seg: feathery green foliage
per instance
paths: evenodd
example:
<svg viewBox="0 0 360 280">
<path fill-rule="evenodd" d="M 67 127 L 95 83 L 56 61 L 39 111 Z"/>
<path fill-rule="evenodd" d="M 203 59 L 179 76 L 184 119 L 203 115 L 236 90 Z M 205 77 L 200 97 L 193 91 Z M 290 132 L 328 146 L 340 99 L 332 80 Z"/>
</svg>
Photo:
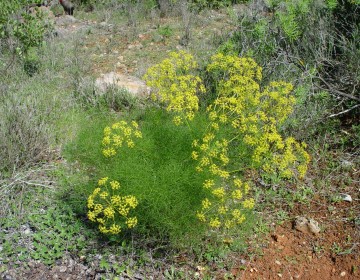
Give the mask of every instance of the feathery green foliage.
<svg viewBox="0 0 360 280">
<path fill-rule="evenodd" d="M 122 120 L 107 126 L 103 129 L 102 152 L 99 151 L 98 124 L 91 124 L 78 139 L 72 152 L 84 165 L 95 167 L 96 172 L 101 178 L 96 185 L 88 186 L 88 218 L 97 224 L 102 233 L 114 235 L 131 228 L 143 235 L 151 233 L 168 238 L 174 245 L 180 240 L 195 241 L 204 234 L 205 227 L 200 224 L 194 226 L 196 217 L 213 231 L 226 232 L 245 222 L 247 212 L 254 207 L 255 201 L 251 196 L 250 190 L 253 183 L 244 175 L 250 171 L 259 171 L 284 178 L 290 178 L 294 176 L 301 178 L 305 175 L 309 158 L 305 150 L 305 144 L 300 144 L 291 137 L 283 139 L 277 130 L 291 112 L 295 100 L 290 94 L 292 86 L 284 82 L 273 82 L 262 90 L 258 84 L 262 77 L 260 68 L 252 59 L 240 58 L 233 55 L 215 54 L 207 68 L 217 83 L 215 87 L 216 99 L 207 107 L 206 112 L 199 111 L 199 100 L 196 94 L 204 94 L 205 90 L 201 80 L 194 72 L 196 65 L 194 58 L 188 53 L 182 51 L 177 53 L 170 53 L 169 58 L 149 69 L 144 79 L 154 88 L 154 100 L 159 100 L 166 108 L 166 112 L 159 109 L 149 111 L 142 115 L 139 122 Z"/>
<path fill-rule="evenodd" d="M 200 136 L 204 126 L 204 118 L 199 116 L 192 132 L 186 127 L 178 127 L 173 124 L 171 115 L 158 109 L 149 109 L 139 116 L 138 122 L 143 138 L 134 141 L 134 146 L 130 149 L 126 144 L 122 147 L 118 147 L 118 155 L 106 158 L 102 156 L 102 146 L 101 142 L 104 127 L 108 126 L 112 121 L 107 118 L 94 120 L 94 122 L 85 124 L 77 140 L 67 148 L 66 155 L 74 160 L 79 160 L 84 167 L 91 168 L 94 179 L 85 186 L 78 186 L 75 197 L 86 197 L 92 193 L 97 184 L 97 179 L 106 176 L 120 182 L 119 195 L 133 195 L 140 202 L 134 211 L 139 224 L 132 230 L 144 237 L 152 235 L 164 241 L 169 239 L 175 244 L 180 240 L 185 241 L 191 235 L 196 241 L 202 233 L 202 226 L 196 222 L 195 214 L 205 193 L 201 187 L 204 177 L 195 174 L 195 164 L 190 157 L 192 148 L 191 143 L 194 136 Z M 135 114 L 131 119 L 137 119 Z M 126 235 L 127 229 L 122 232 Z"/>
</svg>

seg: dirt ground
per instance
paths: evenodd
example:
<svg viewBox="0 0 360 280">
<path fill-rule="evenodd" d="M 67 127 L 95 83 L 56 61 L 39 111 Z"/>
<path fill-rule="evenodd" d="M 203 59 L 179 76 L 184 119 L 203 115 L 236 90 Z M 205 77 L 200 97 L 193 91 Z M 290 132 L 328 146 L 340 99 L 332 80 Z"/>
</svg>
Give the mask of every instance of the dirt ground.
<svg viewBox="0 0 360 280">
<path fill-rule="evenodd" d="M 288 222 L 283 225 L 276 228 L 268 238 L 268 245 L 263 251 L 263 255 L 255 257 L 242 268 L 243 270 L 236 268 L 231 272 L 239 279 L 310 279 L 315 280 L 319 279 L 323 280 L 328 279 L 360 279 L 360 261 L 358 244 L 348 244 L 352 253 L 347 253 L 346 249 L 338 254 L 332 251 L 331 246 L 340 240 L 346 240 L 348 231 L 345 224 L 338 223 L 333 225 L 317 236 L 312 235 L 300 232 L 294 229 L 292 223 Z"/>
<path fill-rule="evenodd" d="M 348 188 L 348 192 L 355 198 L 352 202 L 342 201 L 336 202 L 335 206 L 329 207 L 329 202 L 315 196 L 307 205 L 301 204 L 295 206 L 293 210 L 289 213 L 292 218 L 281 225 L 275 227 L 267 236 L 263 244 L 262 255 L 256 255 L 248 262 L 232 270 L 232 274 L 238 279 L 309 279 L 313 280 L 338 279 L 360 279 L 360 225 L 358 221 L 360 212 L 359 201 L 359 186 L 353 185 Z M 318 222 L 321 230 L 318 234 L 303 232 L 295 229 L 294 220 L 298 216 L 310 218 Z M 354 169 L 353 174 L 359 179 L 359 170 Z M 352 219 L 352 215 L 357 216 Z"/>
</svg>

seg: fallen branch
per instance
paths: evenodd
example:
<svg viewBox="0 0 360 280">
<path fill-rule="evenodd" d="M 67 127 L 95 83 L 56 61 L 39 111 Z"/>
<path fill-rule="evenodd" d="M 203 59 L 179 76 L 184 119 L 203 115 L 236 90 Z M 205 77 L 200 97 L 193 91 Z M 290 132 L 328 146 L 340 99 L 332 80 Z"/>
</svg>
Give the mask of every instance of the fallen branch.
<svg viewBox="0 0 360 280">
<path fill-rule="evenodd" d="M 327 117 L 330 118 L 337 117 L 337 116 L 345 114 L 354 109 L 358 107 L 360 107 L 360 104 L 356 104 L 356 105 L 348 109 L 338 113 L 334 114 L 333 114 Z"/>
<path fill-rule="evenodd" d="M 360 102 L 360 98 L 357 97 L 343 92 L 338 90 L 334 88 L 330 85 L 322 78 L 318 76 L 316 76 L 314 77 L 320 80 L 326 85 L 328 89 L 326 90 L 328 90 L 344 97 Z M 324 88 L 319 87 L 322 89 Z"/>
</svg>

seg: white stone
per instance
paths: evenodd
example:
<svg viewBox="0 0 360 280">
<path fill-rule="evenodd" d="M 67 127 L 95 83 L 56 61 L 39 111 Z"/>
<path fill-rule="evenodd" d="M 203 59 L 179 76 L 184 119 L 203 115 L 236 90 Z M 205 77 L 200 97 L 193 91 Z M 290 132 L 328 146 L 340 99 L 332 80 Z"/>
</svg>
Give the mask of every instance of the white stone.
<svg viewBox="0 0 360 280">
<path fill-rule="evenodd" d="M 148 97 L 150 93 L 150 88 L 146 86 L 146 83 L 137 77 L 121 74 L 114 72 L 108 72 L 110 73 L 103 74 L 98 78 L 96 79 L 95 84 L 96 91 L 99 95 L 105 92 L 109 86 L 113 86 L 126 89 L 127 91 L 135 97 L 144 98 Z"/>
<path fill-rule="evenodd" d="M 348 194 L 341 194 L 342 196 L 342 200 L 348 202 L 352 202 L 352 197 Z"/>
</svg>

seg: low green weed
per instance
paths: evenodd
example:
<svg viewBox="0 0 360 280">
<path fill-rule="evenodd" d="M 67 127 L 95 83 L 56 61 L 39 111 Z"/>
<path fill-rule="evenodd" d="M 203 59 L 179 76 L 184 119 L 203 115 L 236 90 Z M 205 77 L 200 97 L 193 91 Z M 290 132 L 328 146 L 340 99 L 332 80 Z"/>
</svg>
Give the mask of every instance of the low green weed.
<svg viewBox="0 0 360 280">
<path fill-rule="evenodd" d="M 82 223 L 78 220 L 73 212 L 67 205 L 61 204 L 52 205 L 52 200 L 48 198 L 50 192 L 36 188 L 37 196 L 45 200 L 39 202 L 32 192 L 25 191 L 22 203 L 25 205 L 22 209 L 18 209 L 16 205 L 13 205 L 12 213 L 6 217 L 0 218 L 0 240 L 2 240 L 2 262 L 7 263 L 15 263 L 18 261 L 24 261 L 37 260 L 45 264 L 50 265 L 54 264 L 56 260 L 61 259 L 68 253 L 80 256 L 88 245 L 87 240 L 90 236 L 90 232 L 85 229 Z"/>
<path fill-rule="evenodd" d="M 171 27 L 168 25 L 163 26 L 159 27 L 158 32 L 161 35 L 166 38 L 168 38 L 172 36 L 173 35 L 173 31 Z"/>
<path fill-rule="evenodd" d="M 81 251 L 87 247 L 86 236 L 81 223 L 70 210 L 65 207 L 60 207 L 56 208 L 51 208 L 46 210 L 44 214 L 34 214 L 29 217 L 29 222 L 30 226 L 35 231 L 32 235 L 34 250 L 30 250 L 30 257 L 36 260 L 40 260 L 46 264 L 52 264 L 56 260 L 62 258 L 66 252 L 71 252 L 80 255 Z"/>
<path fill-rule="evenodd" d="M 239 3 L 248 2 L 248 0 L 191 0 L 190 2 L 192 6 L 192 8 L 201 9 L 209 8 L 216 9 L 217 9 L 229 6 L 232 4 Z"/>
</svg>

